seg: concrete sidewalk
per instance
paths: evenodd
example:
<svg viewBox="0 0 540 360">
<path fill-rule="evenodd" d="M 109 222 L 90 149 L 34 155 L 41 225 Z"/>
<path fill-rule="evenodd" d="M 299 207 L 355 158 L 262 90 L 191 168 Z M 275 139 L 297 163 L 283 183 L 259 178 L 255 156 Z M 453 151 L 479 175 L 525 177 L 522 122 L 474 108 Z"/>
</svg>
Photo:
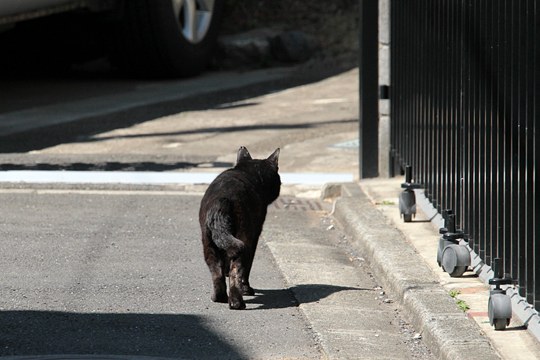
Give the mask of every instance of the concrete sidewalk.
<svg viewBox="0 0 540 360">
<path fill-rule="evenodd" d="M 439 235 L 435 228 L 423 214 L 419 213 L 413 223 L 405 223 L 400 219 L 397 199 L 403 179 L 374 179 L 341 186 L 341 196 L 336 201 L 334 214 L 351 237 L 351 242 L 370 263 L 380 281 L 396 295 L 417 331 L 421 332 L 424 340 L 434 354 L 443 359 L 540 359 L 540 344 L 514 316 L 510 325 L 505 331 L 495 331 L 489 324 L 487 313 L 489 289 L 478 277 L 468 272 L 461 278 L 452 278 L 441 270 L 435 261 Z M 450 296 L 450 290 L 455 290 L 458 298 L 470 307 L 465 313 L 457 307 L 456 300 Z"/>
<path fill-rule="evenodd" d="M 438 227 L 430 222 L 426 215 L 419 211 L 414 222 L 405 224 L 399 215 L 398 198 L 404 178 L 359 180 L 353 183 L 341 184 L 341 195 L 335 203 L 334 215 L 348 234 L 350 242 L 377 271 L 374 275 L 397 296 L 417 331 L 421 332 L 424 340 L 434 354 L 444 359 L 540 359 L 540 344 L 514 316 L 510 325 L 505 331 L 496 331 L 490 326 L 487 314 L 489 288 L 475 274 L 468 272 L 461 278 L 452 278 L 441 270 L 435 262 L 439 237 Z M 283 168 L 289 171 L 333 171 L 358 173 L 358 151 L 340 149 L 338 144 L 352 143 L 358 134 L 349 132 L 322 136 L 317 139 L 288 145 L 283 153 L 302 160 L 291 163 L 285 162 Z M 354 101 L 349 92 L 359 73 L 355 71 L 338 75 L 322 82 L 323 88 L 332 89 L 332 97 Z M 301 195 L 303 191 L 309 196 L 304 188 L 297 186 L 283 189 L 287 193 Z M 304 93 L 295 93 L 297 101 L 310 94 L 314 86 L 305 86 Z M 463 301 L 471 308 L 464 313 L 456 304 L 457 299 Z M 332 112 L 322 112 L 318 116 L 331 118 Z M 332 189 L 328 187 L 323 193 L 332 196 Z M 455 299 L 450 296 L 451 291 L 458 294 Z"/>
</svg>

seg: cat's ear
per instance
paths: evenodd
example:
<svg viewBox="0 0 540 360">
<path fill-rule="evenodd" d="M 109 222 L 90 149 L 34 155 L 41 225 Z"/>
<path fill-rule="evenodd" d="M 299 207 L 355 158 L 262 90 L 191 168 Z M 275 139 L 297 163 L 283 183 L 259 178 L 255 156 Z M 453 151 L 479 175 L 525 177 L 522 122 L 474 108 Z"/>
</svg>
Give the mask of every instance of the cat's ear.
<svg viewBox="0 0 540 360">
<path fill-rule="evenodd" d="M 278 160 L 280 152 L 280 148 L 278 148 L 266 159 L 268 160 L 277 167 L 278 165 Z"/>
<path fill-rule="evenodd" d="M 242 146 L 241 146 L 238 151 L 237 154 L 237 164 L 243 161 L 250 160 L 252 160 L 252 158 L 249 152 L 246 147 Z"/>
</svg>

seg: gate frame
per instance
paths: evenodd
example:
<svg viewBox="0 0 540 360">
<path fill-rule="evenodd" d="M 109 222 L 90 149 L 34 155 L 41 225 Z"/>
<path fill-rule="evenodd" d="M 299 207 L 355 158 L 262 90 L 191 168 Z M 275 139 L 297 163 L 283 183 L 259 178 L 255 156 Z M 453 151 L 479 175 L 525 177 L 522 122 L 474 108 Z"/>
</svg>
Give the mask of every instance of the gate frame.
<svg viewBox="0 0 540 360">
<path fill-rule="evenodd" d="M 391 119 L 389 108 L 389 98 L 391 98 L 390 65 L 391 42 L 389 29 L 390 25 L 390 0 L 359 0 L 360 18 L 360 37 L 359 68 L 360 72 L 359 95 L 360 107 L 359 132 L 360 179 L 375 177 L 387 177 L 394 176 L 397 168 L 390 150 L 390 137 L 389 126 Z M 525 298 L 512 288 L 508 288 L 508 294 L 511 298 L 513 312 L 522 322 L 526 324 L 529 331 L 540 341 L 540 314 L 529 306 Z M 482 281 L 487 283 L 493 275 L 493 270 L 473 250 L 472 255 L 473 261 L 471 265 Z M 426 213 L 438 214 L 435 220 L 435 224 L 443 225 L 442 217 L 429 201 L 422 191 L 417 191 L 419 204 Z M 375 151 L 378 156 L 373 156 Z"/>
</svg>

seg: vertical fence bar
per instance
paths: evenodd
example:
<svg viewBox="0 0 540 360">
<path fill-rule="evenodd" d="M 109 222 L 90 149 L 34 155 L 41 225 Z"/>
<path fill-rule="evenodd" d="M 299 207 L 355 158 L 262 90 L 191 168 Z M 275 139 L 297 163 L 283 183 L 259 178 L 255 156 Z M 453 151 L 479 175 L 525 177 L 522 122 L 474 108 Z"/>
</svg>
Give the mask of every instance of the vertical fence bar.
<svg viewBox="0 0 540 360">
<path fill-rule="evenodd" d="M 531 69 L 533 84 L 531 85 L 532 97 L 532 109 L 533 113 L 531 117 L 527 118 L 526 135 L 526 150 L 525 171 L 527 172 L 525 181 L 527 205 L 526 206 L 526 229 L 524 255 L 525 263 L 523 277 L 523 287 L 526 288 L 526 298 L 528 302 L 535 304 L 537 310 L 540 310 L 540 305 L 538 295 L 538 282 L 540 281 L 538 265 L 539 256 L 538 240 L 540 237 L 538 220 L 539 222 L 538 209 L 539 195 L 537 191 L 538 184 L 535 185 L 536 176 L 536 172 L 530 169 L 539 169 L 538 152 L 538 139 L 537 135 L 538 127 L 538 115 L 540 117 L 538 97 L 540 94 L 540 75 L 538 67 L 540 63 L 539 43 L 538 32 L 540 29 L 538 22 L 540 20 L 539 15 L 538 2 L 534 1 L 534 14 L 531 19 L 534 29 L 532 33 L 536 35 L 530 44 L 534 49 L 532 58 L 533 62 Z"/>
<path fill-rule="evenodd" d="M 511 4 L 512 10 L 511 28 L 513 29 L 512 44 L 513 49 L 512 53 L 513 59 L 511 69 L 511 118 L 513 121 L 508 123 L 505 159 L 505 193 L 506 197 L 504 223 L 504 238 L 505 258 L 507 261 L 506 271 L 514 277 L 517 275 L 517 260 L 516 253 L 518 241 L 518 229 L 517 225 L 519 212 L 520 194 L 518 190 L 520 177 L 519 167 L 520 147 L 520 134 L 519 132 L 526 108 L 526 85 L 523 80 L 523 76 L 527 71 L 527 66 L 524 52 L 523 39 L 525 35 L 524 30 L 526 21 L 519 21 L 527 18 L 524 10 L 524 2 L 515 2 Z"/>
<path fill-rule="evenodd" d="M 461 126 L 461 130 L 459 134 L 461 141 L 461 149 L 458 149 L 462 152 L 461 162 L 461 183 L 462 187 L 460 208 L 461 212 L 460 224 L 464 232 L 469 238 L 469 244 L 474 251 L 474 240 L 470 234 L 472 234 L 471 227 L 471 209 L 474 205 L 472 198 L 471 183 L 470 174 L 472 143 L 471 139 L 472 133 L 470 106 L 471 106 L 471 92 L 470 63 L 466 61 L 469 55 L 469 43 L 465 38 L 464 34 L 472 34 L 469 24 L 470 3 L 466 0 L 463 0 L 461 5 L 461 22 L 459 32 L 459 46 L 461 50 L 459 61 L 461 64 L 459 77 L 460 79 L 460 112 L 462 117 Z"/>
<path fill-rule="evenodd" d="M 441 101 L 441 82 L 433 82 L 434 89 L 433 96 L 434 116 L 432 122 L 433 124 L 430 128 L 430 135 L 433 140 L 434 149 L 431 164 L 434 171 L 432 171 L 431 188 L 432 197 L 431 201 L 436 209 L 441 213 L 440 202 L 440 194 L 439 187 L 441 175 L 441 166 L 442 150 L 440 145 L 442 135 L 440 131 L 442 106 Z M 433 45 L 434 49 L 432 53 L 433 59 L 433 67 L 436 73 L 441 74 L 442 70 L 441 62 L 442 56 L 441 45 L 444 40 L 442 33 L 439 28 L 444 20 L 441 9 L 443 1 L 433 2 L 434 8 L 434 17 L 435 21 L 433 30 L 436 35 L 435 40 Z"/>
<path fill-rule="evenodd" d="M 526 296 L 526 280 L 527 276 L 526 269 L 526 248 L 527 240 L 531 235 L 531 231 L 528 229 L 530 221 L 527 216 L 530 214 L 530 205 L 527 195 L 531 196 L 527 184 L 527 161 L 530 156 L 528 152 L 528 129 L 530 130 L 528 119 L 534 119 L 534 105 L 535 101 L 534 96 L 535 77 L 534 64 L 534 46 L 529 45 L 534 38 L 532 33 L 535 29 L 531 19 L 534 21 L 534 15 L 533 11 L 534 7 L 533 1 L 527 1 L 525 12 L 528 21 L 523 22 L 526 29 L 524 33 L 525 43 L 522 47 L 525 51 L 525 60 L 527 63 L 522 74 L 524 83 L 525 101 L 524 113 L 520 119 L 518 131 L 518 139 L 519 143 L 517 147 L 518 165 L 517 194 L 517 217 L 514 222 L 514 253 L 512 267 L 512 276 L 518 280 L 518 291 L 521 296 Z"/>
<path fill-rule="evenodd" d="M 510 82 L 510 67 L 511 61 L 510 46 L 511 31 L 509 18 L 511 18 L 511 9 L 507 0 L 500 0 L 500 6 L 497 10 L 497 20 L 498 42 L 497 53 L 498 69 L 501 73 L 497 72 L 492 75 L 493 77 L 497 76 L 501 80 L 494 83 L 494 96 L 496 100 L 495 115 L 493 122 L 493 130 L 492 155 L 494 155 L 492 162 L 492 181 L 493 185 L 492 200 L 492 218 L 493 258 L 499 258 L 503 259 L 503 268 L 505 273 L 507 265 L 502 239 L 503 235 L 504 203 L 505 203 L 504 190 L 504 145 L 506 129 L 506 119 L 510 113 L 510 109 L 508 105 L 510 95 L 508 90 Z"/>
<path fill-rule="evenodd" d="M 483 81 L 484 91 L 484 128 L 482 132 L 484 137 L 482 153 L 483 151 L 483 171 L 484 177 L 483 182 L 484 188 L 482 192 L 485 206 L 483 210 L 484 218 L 482 221 L 485 229 L 485 258 L 487 263 L 491 265 L 493 257 L 492 251 L 493 243 L 491 214 L 492 208 L 492 177 L 492 145 L 493 127 L 492 127 L 494 103 L 496 100 L 493 95 L 493 85 L 491 75 L 494 68 L 497 72 L 497 53 L 494 47 L 496 43 L 498 32 L 493 29 L 493 24 L 496 23 L 496 5 L 493 10 L 488 4 L 489 0 L 483 2 L 486 10 L 486 30 L 487 41 L 485 45 L 486 57 L 486 63 L 483 67 L 482 71 L 484 77 Z M 493 3 L 498 6 L 499 0 L 494 0 Z"/>
<path fill-rule="evenodd" d="M 462 152 L 460 151 L 461 143 L 461 129 L 463 122 L 462 104 L 461 89 L 463 88 L 461 74 L 462 70 L 461 55 L 462 48 L 460 38 L 462 25 L 461 8 L 462 4 L 462 0 L 453 0 L 453 7 L 454 23 L 452 27 L 453 33 L 453 46 L 454 50 L 451 64 L 453 68 L 451 73 L 453 82 L 451 89 L 451 94 L 453 95 L 452 118 L 451 161 L 452 165 L 452 175 L 450 181 L 451 207 L 457 212 L 456 221 L 458 228 L 462 228 L 463 223 L 462 220 L 461 197 L 464 190 L 462 180 Z"/>
<path fill-rule="evenodd" d="M 523 81 L 523 74 L 527 73 L 526 61 L 520 58 L 525 55 L 523 52 L 523 38 L 525 34 L 523 30 L 524 24 L 520 23 L 519 18 L 526 18 L 526 13 L 523 12 L 523 7 L 518 5 L 512 19 L 512 26 L 518 27 L 518 31 L 515 36 L 516 58 L 519 67 L 524 66 L 520 72 L 513 68 L 513 90 L 518 94 L 512 104 L 514 123 L 511 127 L 511 139 L 507 158 L 511 165 L 507 169 L 505 181 L 509 187 L 508 202 L 506 209 L 505 224 L 505 247 L 508 252 L 507 257 L 509 261 L 508 271 L 513 277 L 517 278 L 517 259 L 516 255 L 518 242 L 518 228 L 517 224 L 520 204 L 519 184 L 520 180 L 519 161 L 521 151 L 520 148 L 520 135 L 519 131 L 525 110 L 526 102 L 526 85 Z"/>
<path fill-rule="evenodd" d="M 533 213 L 536 194 L 534 189 L 535 173 L 531 170 L 535 165 L 534 161 L 535 153 L 533 133 L 538 114 L 536 110 L 538 103 L 536 99 L 539 76 L 537 66 L 538 52 L 538 37 L 533 35 L 539 30 L 536 23 L 539 19 L 535 13 L 536 0 L 525 1 L 524 11 L 527 21 L 522 23 L 525 28 L 522 48 L 524 52 L 525 70 L 522 75 L 522 84 L 524 104 L 520 118 L 518 130 L 518 165 L 517 208 L 517 218 L 514 225 L 518 228 L 513 232 L 516 236 L 514 248 L 516 253 L 514 257 L 516 264 L 513 264 L 514 277 L 518 280 L 518 290 L 520 295 L 524 297 L 539 310 L 538 283 L 539 278 L 534 273 L 539 270 L 534 253 L 534 245 L 538 236 L 534 231 L 535 221 Z"/>
</svg>

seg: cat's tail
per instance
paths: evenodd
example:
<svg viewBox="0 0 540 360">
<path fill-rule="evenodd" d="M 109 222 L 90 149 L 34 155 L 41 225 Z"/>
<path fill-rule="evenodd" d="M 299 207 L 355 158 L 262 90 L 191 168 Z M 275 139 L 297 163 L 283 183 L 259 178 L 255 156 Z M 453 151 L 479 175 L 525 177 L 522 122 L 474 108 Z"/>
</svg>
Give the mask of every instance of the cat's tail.
<svg viewBox="0 0 540 360">
<path fill-rule="evenodd" d="M 231 214 L 233 214 L 233 205 L 231 201 L 222 197 L 208 210 L 206 218 L 206 226 L 210 231 L 212 240 L 219 249 L 224 250 L 231 259 L 239 257 L 244 251 L 245 245 L 242 241 L 232 235 L 234 227 L 234 223 Z"/>
</svg>

